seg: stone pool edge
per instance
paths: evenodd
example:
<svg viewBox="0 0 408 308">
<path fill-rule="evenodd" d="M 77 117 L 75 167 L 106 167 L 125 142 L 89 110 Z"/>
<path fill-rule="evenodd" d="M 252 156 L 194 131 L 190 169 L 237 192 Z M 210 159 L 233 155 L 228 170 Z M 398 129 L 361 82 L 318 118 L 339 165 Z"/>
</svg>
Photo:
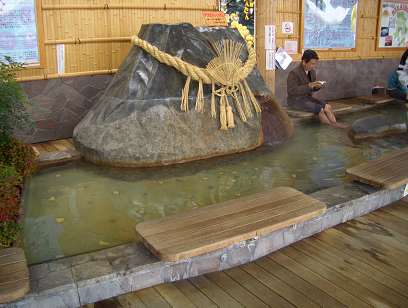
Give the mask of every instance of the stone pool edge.
<svg viewBox="0 0 408 308">
<path fill-rule="evenodd" d="M 215 271 L 220 271 L 256 260 L 279 249 L 341 223 L 363 215 L 402 199 L 405 189 L 405 185 L 395 189 L 376 190 L 368 186 L 353 183 L 349 183 L 315 192 L 309 195 L 327 204 L 328 208 L 326 213 L 313 219 L 274 232 L 268 235 L 242 242 L 224 249 L 189 259 L 176 262 L 167 262 L 161 261 L 155 257 L 140 243 L 131 243 L 99 251 L 61 259 L 30 266 L 30 278 L 31 292 L 19 301 L 1 305 L 0 307 L 77 307 L 159 284 L 188 278 Z"/>
</svg>

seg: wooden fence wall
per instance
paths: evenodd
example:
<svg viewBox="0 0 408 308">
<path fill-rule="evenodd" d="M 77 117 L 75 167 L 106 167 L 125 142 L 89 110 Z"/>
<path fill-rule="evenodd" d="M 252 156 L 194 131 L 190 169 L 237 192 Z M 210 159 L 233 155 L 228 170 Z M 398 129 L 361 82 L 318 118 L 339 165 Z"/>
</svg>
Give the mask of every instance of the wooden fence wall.
<svg viewBox="0 0 408 308">
<path fill-rule="evenodd" d="M 114 72 L 127 54 L 130 47 L 130 37 L 138 33 L 142 24 L 149 23 L 171 23 L 188 22 L 194 25 L 204 25 L 204 20 L 201 11 L 218 9 L 217 0 L 170 0 L 45 0 L 37 0 L 37 12 L 41 38 L 40 49 L 44 58 L 41 66 L 26 69 L 20 73 L 20 80 L 46 79 L 60 77 L 57 73 L 57 65 L 56 48 L 57 44 L 65 44 L 65 72 L 62 76 L 74 76 L 96 74 L 103 74 Z"/>
</svg>

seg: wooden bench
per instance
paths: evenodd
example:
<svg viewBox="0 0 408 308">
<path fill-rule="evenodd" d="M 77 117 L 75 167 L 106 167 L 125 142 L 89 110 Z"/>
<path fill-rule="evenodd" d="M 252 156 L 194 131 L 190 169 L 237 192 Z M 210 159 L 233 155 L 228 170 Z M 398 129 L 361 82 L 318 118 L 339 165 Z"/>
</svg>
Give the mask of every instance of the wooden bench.
<svg viewBox="0 0 408 308">
<path fill-rule="evenodd" d="M 376 187 L 392 189 L 397 188 L 405 184 L 408 184 L 408 147 L 401 150 L 395 151 L 389 154 L 374 160 L 369 161 L 360 165 L 347 169 L 346 172 L 349 175 L 351 179 L 365 183 Z"/>
<path fill-rule="evenodd" d="M 373 95 L 371 96 L 361 96 L 356 98 L 362 101 L 362 102 L 367 104 L 382 105 L 387 104 L 396 100 L 391 97 L 386 95 Z"/>
<path fill-rule="evenodd" d="M 43 167 L 58 164 L 60 164 L 72 161 L 79 160 L 81 156 L 79 152 L 75 148 L 73 141 L 70 137 L 69 139 L 56 140 L 40 143 L 33 144 L 31 145 L 37 157 L 36 160 L 39 167 Z"/>
<path fill-rule="evenodd" d="M 335 101 L 330 101 L 328 102 L 332 107 L 334 114 L 339 114 L 352 109 L 353 108 L 352 106 L 345 103 L 345 99 L 341 102 Z M 316 116 L 314 113 L 306 112 L 287 108 L 285 109 L 289 116 L 295 118 L 301 118 L 305 119 L 308 118 L 312 118 Z"/>
<path fill-rule="evenodd" d="M 0 303 L 5 303 L 9 302 L 14 301 L 24 296 L 29 290 L 29 275 L 25 256 L 23 250 L 19 248 L 8 248 L 0 250 Z"/>
<path fill-rule="evenodd" d="M 163 260 L 170 261 L 175 261 L 192 257 L 227 247 L 237 243 L 270 233 L 276 230 L 311 219 L 324 213 L 326 209 L 325 204 L 292 188 L 280 187 L 268 192 L 261 193 L 189 211 L 157 220 L 144 222 L 137 225 L 136 230 L 140 235 L 148 248 L 157 256 Z"/>
<path fill-rule="evenodd" d="M 335 115 L 341 115 L 372 109 L 395 101 L 396 100 L 386 95 L 373 95 L 371 96 L 363 96 L 351 98 L 341 99 L 331 101 L 327 101 L 332 107 Z M 312 113 L 291 109 L 286 107 L 285 110 L 290 117 L 300 119 L 309 119 L 317 116 Z"/>
</svg>

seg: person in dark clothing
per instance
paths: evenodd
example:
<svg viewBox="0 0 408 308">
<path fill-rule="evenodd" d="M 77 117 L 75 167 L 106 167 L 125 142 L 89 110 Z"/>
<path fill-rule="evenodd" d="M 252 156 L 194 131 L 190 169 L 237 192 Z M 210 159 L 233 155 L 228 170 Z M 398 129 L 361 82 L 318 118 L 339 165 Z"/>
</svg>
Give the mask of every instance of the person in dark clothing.
<svg viewBox="0 0 408 308">
<path fill-rule="evenodd" d="M 347 126 L 338 123 L 330 105 L 313 97 L 313 93 L 319 90 L 323 87 L 325 82 L 321 81 L 316 81 L 316 75 L 315 68 L 318 62 L 319 58 L 316 52 L 312 50 L 306 50 L 303 54 L 301 63 L 293 70 L 289 74 L 287 81 L 287 93 L 288 95 L 287 100 L 288 106 L 294 109 L 317 114 L 321 122 L 330 125 L 343 128 Z"/>
<path fill-rule="evenodd" d="M 391 97 L 400 100 L 404 100 L 408 101 L 408 48 L 402 56 L 398 69 L 391 74 L 388 81 L 388 87 L 387 91 Z"/>
</svg>

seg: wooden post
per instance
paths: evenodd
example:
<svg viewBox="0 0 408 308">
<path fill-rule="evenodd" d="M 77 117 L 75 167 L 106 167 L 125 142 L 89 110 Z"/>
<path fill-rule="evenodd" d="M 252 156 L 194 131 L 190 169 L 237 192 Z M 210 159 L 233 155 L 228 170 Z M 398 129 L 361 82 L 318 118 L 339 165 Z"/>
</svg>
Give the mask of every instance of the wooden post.
<svg viewBox="0 0 408 308">
<path fill-rule="evenodd" d="M 274 25 L 276 21 L 276 0 L 257 0 L 256 3 L 256 48 L 257 56 L 258 68 L 266 82 L 269 87 L 274 94 L 275 92 L 275 71 L 266 71 L 266 62 L 265 39 L 265 25 Z"/>
</svg>

